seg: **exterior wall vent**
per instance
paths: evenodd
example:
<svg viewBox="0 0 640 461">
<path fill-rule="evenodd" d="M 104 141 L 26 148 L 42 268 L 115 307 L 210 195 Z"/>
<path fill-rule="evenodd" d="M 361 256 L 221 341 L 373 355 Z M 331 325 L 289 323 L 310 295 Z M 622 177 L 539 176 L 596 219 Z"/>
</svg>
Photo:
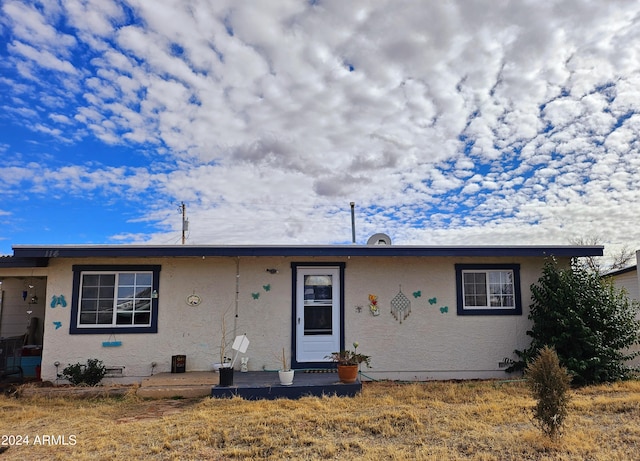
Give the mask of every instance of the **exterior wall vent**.
<svg viewBox="0 0 640 461">
<path fill-rule="evenodd" d="M 367 245 L 391 245 L 391 241 L 390 237 L 386 234 L 382 233 L 376 233 L 369 238 L 367 242 Z"/>
<path fill-rule="evenodd" d="M 105 377 L 112 377 L 110 378 L 123 377 L 124 375 L 124 371 L 125 367 L 123 366 L 113 366 L 111 367 L 106 367 L 106 372 Z"/>
</svg>

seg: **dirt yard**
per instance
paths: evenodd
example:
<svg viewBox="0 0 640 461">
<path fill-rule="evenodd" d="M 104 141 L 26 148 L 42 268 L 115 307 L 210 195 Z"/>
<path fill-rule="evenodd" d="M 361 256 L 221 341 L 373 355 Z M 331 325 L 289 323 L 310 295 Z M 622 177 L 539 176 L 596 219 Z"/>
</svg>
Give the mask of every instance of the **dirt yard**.
<svg viewBox="0 0 640 461">
<path fill-rule="evenodd" d="M 0 397 L 0 460 L 86 460 L 93 459 L 210 460 L 292 459 L 407 460 L 640 460 L 640 382 L 636 381 L 605 386 L 595 386 L 572 391 L 568 422 L 563 435 L 556 440 L 548 440 L 531 421 L 531 409 L 534 404 L 524 383 L 487 381 L 451 383 L 432 382 L 407 384 L 387 383 L 364 383 L 362 394 L 354 398 L 304 398 L 299 400 L 251 401 L 232 399 L 142 400 L 133 393 L 123 396 L 85 399 Z"/>
</svg>

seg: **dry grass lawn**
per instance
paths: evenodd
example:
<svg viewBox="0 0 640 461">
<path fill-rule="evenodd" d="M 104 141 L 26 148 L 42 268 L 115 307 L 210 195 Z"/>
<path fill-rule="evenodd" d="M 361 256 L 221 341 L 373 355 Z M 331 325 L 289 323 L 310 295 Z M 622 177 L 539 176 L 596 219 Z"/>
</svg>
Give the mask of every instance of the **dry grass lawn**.
<svg viewBox="0 0 640 461">
<path fill-rule="evenodd" d="M 105 398 L 86 400 L 0 397 L 0 435 L 29 436 L 29 445 L 13 446 L 0 455 L 0 460 L 83 460 L 92 459 L 213 460 L 290 459 L 407 460 L 640 460 L 640 381 L 573 390 L 566 430 L 558 440 L 548 440 L 532 423 L 530 415 L 534 402 L 523 382 L 470 382 L 450 383 L 434 382 L 407 384 L 385 383 L 364 383 L 362 394 L 354 398 L 329 397 L 271 401 L 217 400 L 212 399 L 147 401 L 132 395 L 121 398 Z M 57 436 L 45 443 L 43 435 Z"/>
</svg>

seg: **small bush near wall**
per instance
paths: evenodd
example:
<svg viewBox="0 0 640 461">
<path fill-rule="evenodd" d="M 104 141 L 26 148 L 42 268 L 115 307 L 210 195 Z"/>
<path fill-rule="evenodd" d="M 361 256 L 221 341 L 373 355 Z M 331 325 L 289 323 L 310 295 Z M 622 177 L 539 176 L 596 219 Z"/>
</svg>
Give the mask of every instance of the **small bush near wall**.
<svg viewBox="0 0 640 461">
<path fill-rule="evenodd" d="M 565 368 L 561 367 L 557 354 L 553 349 L 546 346 L 540 352 L 538 356 L 528 367 L 525 375 L 528 379 L 528 383 L 537 402 L 533 414 L 539 428 L 552 439 L 559 434 L 563 426 L 568 410 L 569 395 L 568 394 L 571 377 Z"/>
<path fill-rule="evenodd" d="M 95 386 L 99 384 L 104 377 L 107 371 L 102 361 L 95 359 L 88 359 L 86 364 L 78 363 L 65 367 L 61 376 L 75 385 L 80 385 Z"/>
</svg>

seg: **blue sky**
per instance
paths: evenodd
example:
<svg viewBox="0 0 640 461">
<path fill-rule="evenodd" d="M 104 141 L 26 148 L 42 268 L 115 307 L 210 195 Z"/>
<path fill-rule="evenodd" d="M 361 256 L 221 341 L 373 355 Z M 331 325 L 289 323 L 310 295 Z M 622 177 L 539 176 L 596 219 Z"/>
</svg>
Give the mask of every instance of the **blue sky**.
<svg viewBox="0 0 640 461">
<path fill-rule="evenodd" d="M 640 248 L 638 219 L 640 154 L 640 5 L 629 1 L 592 2 L 573 0 L 536 2 L 454 1 L 280 1 L 136 0 L 127 2 L 107 0 L 2 1 L 0 15 L 0 221 L 0 254 L 10 254 L 14 244 L 179 244 L 181 239 L 180 203 L 185 202 L 189 221 L 188 244 L 322 244 L 351 242 L 350 201 L 355 201 L 358 244 L 377 232 L 386 232 L 396 244 L 449 245 L 484 244 L 567 244 L 576 239 L 598 239 L 611 252 Z"/>
</svg>

